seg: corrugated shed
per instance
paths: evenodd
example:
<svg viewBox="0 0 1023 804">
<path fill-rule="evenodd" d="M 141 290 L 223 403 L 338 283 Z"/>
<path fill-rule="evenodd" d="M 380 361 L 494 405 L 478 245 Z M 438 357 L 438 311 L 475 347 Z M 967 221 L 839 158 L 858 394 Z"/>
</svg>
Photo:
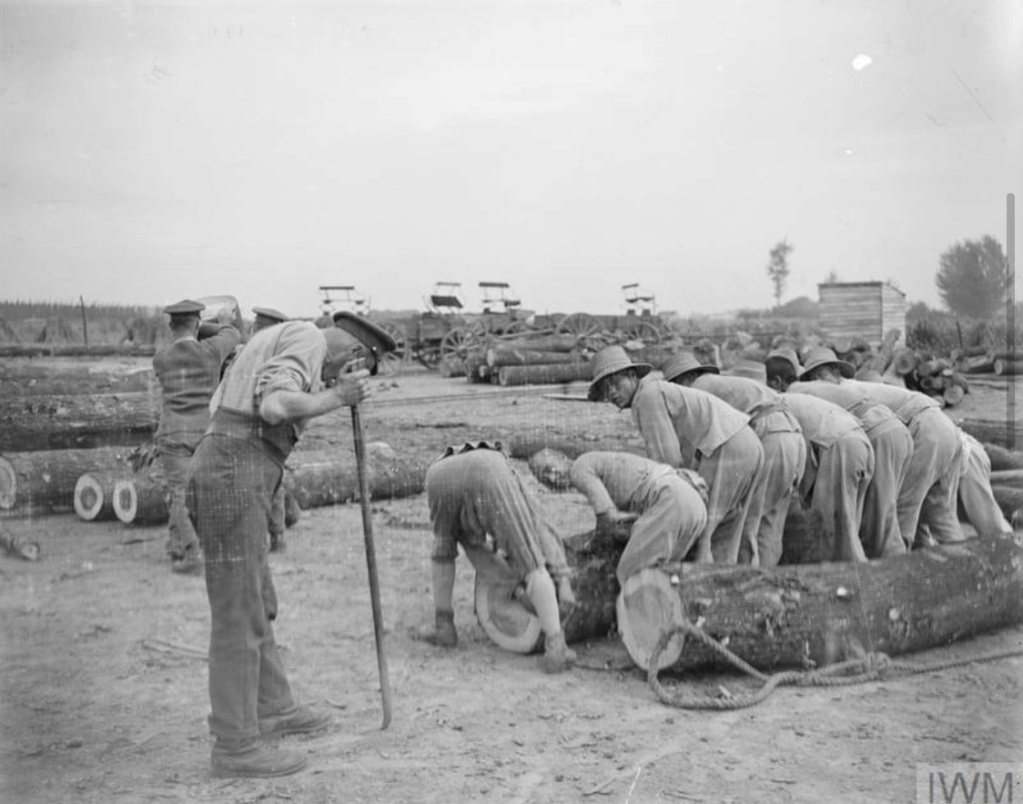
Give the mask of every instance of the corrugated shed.
<svg viewBox="0 0 1023 804">
<path fill-rule="evenodd" d="M 825 338 L 832 342 L 863 337 L 874 349 L 879 346 L 886 332 L 893 328 L 898 328 L 905 339 L 906 298 L 904 293 L 886 282 L 819 283 L 819 323 Z"/>
</svg>

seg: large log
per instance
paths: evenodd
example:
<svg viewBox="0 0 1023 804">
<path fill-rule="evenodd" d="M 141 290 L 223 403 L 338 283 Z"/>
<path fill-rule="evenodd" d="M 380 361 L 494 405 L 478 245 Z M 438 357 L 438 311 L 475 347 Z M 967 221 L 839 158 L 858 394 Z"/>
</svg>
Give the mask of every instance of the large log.
<svg viewBox="0 0 1023 804">
<path fill-rule="evenodd" d="M 80 475 L 96 471 L 122 470 L 130 472 L 127 461 L 129 449 L 108 447 L 95 449 L 24 452 L 10 452 L 0 456 L 0 509 L 9 510 L 16 509 L 34 513 L 65 512 L 73 509 L 75 488 Z"/>
<path fill-rule="evenodd" d="M 118 356 L 123 357 L 151 357 L 155 355 L 156 345 L 119 344 L 96 345 L 88 346 L 81 344 L 2 344 L 0 348 L 0 358 L 29 357 L 100 357 Z"/>
<path fill-rule="evenodd" d="M 1019 533 L 936 547 L 865 563 L 825 563 L 771 568 L 678 564 L 665 569 L 645 570 L 628 580 L 622 596 L 614 572 L 620 552 L 617 547 L 596 547 L 592 530 L 566 540 L 566 553 L 575 573 L 574 587 L 578 603 L 562 624 L 568 642 L 577 643 L 619 632 L 633 661 L 645 670 L 654 646 L 664 630 L 677 624 L 683 614 L 692 622 L 699 621 L 706 632 L 758 668 L 821 666 L 867 651 L 884 651 L 892 656 L 937 646 L 1023 620 L 1023 536 Z M 487 615 L 480 623 L 496 644 L 524 654 L 538 648 L 540 637 L 530 615 L 509 588 L 498 589 L 477 579 L 476 603 Z M 658 664 L 678 671 L 716 665 L 722 660 L 703 645 L 670 641 Z"/>
<path fill-rule="evenodd" d="M 1023 469 L 1023 452 L 1009 450 L 999 445 L 988 443 L 983 443 L 982 445 L 991 462 L 991 471 L 999 471 L 1015 469 Z"/>
<path fill-rule="evenodd" d="M 993 362 L 993 369 L 995 374 L 1001 376 L 1010 376 L 1023 375 L 1023 359 L 1018 358 L 1014 360 L 1006 357 L 998 357 Z"/>
<path fill-rule="evenodd" d="M 994 497 L 1005 517 L 1009 522 L 1013 522 L 1014 516 L 1019 512 L 1023 511 L 1023 489 L 1014 486 L 992 485 L 992 491 Z"/>
<path fill-rule="evenodd" d="M 542 351 L 523 349 L 511 349 L 504 345 L 494 345 L 486 351 L 486 364 L 493 368 L 520 365 L 557 365 L 586 362 L 580 353 L 569 352 Z"/>
<path fill-rule="evenodd" d="M 956 419 L 957 423 L 961 428 L 979 441 L 994 444 L 1012 450 L 1018 445 L 1023 445 L 1023 422 L 1017 420 L 1011 423 L 1004 420 Z"/>
<path fill-rule="evenodd" d="M 0 372 L 0 380 L 10 380 L 10 392 L 0 394 L 0 408 L 4 409 L 9 405 L 25 404 L 24 397 L 34 397 L 62 395 L 120 394 L 136 392 L 161 393 L 151 367 L 124 373 L 104 373 L 92 372 L 85 369 L 70 370 L 64 365 L 45 369 L 34 365 L 21 370 L 17 369 Z"/>
<path fill-rule="evenodd" d="M 22 397 L 6 400 L 0 399 L 0 414 L 6 423 L 0 430 L 0 451 L 23 452 L 43 450 L 80 449 L 108 446 L 135 446 L 151 439 L 159 420 L 161 401 L 159 394 L 141 393 L 98 395 L 66 395 L 39 397 Z"/>
<path fill-rule="evenodd" d="M 349 503 L 359 500 L 360 489 L 355 460 L 303 464 L 295 467 L 290 473 L 287 486 L 302 509 Z M 372 500 L 404 498 L 422 493 L 428 463 L 421 461 L 404 462 L 381 460 L 371 460 L 368 467 L 370 496 Z"/>
<path fill-rule="evenodd" d="M 833 563 L 765 569 L 685 564 L 673 568 L 644 570 L 626 580 L 617 609 L 618 629 L 633 661 L 645 671 L 660 633 L 685 619 L 702 623 L 703 630 L 753 666 L 763 670 L 779 667 L 823 666 L 871 652 L 883 652 L 893 656 L 942 645 L 1023 620 L 1023 534 L 1017 533 L 926 549 L 866 563 Z M 676 636 L 659 657 L 658 667 L 684 670 L 721 661 L 703 644 L 685 644 Z"/>
<path fill-rule="evenodd" d="M 534 384 L 560 384 L 592 379 L 593 366 L 592 362 L 576 362 L 572 363 L 551 365 L 522 365 L 501 367 L 498 371 L 498 383 L 502 386 L 514 386 Z"/>
<path fill-rule="evenodd" d="M 578 347 L 581 340 L 576 334 L 546 334 L 531 337 L 525 336 L 510 339 L 492 340 L 494 348 L 513 350 L 519 349 L 544 352 L 570 352 Z"/>
</svg>

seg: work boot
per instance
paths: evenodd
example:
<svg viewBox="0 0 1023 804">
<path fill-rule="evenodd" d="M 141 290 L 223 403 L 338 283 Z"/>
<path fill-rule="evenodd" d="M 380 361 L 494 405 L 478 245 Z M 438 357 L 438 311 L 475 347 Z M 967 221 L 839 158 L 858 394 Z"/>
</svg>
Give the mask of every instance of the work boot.
<svg viewBox="0 0 1023 804">
<path fill-rule="evenodd" d="M 559 610 L 562 619 L 567 618 L 571 613 L 577 604 L 577 600 L 573 592 L 570 579 L 566 576 L 561 576 L 557 582 L 557 587 Z"/>
<path fill-rule="evenodd" d="M 212 775 L 219 778 L 242 777 L 273 777 L 289 775 L 301 770 L 307 765 L 306 757 L 296 752 L 274 750 L 255 740 L 246 741 L 240 745 L 225 744 L 218 740 L 213 747 L 211 754 L 211 763 Z"/>
<path fill-rule="evenodd" d="M 542 671 L 549 674 L 561 673 L 577 660 L 577 654 L 567 646 L 563 631 L 556 634 L 545 636 L 545 651 L 539 660 Z"/>
<path fill-rule="evenodd" d="M 331 723 L 331 717 L 326 714 L 319 714 L 306 707 L 300 706 L 294 706 L 283 712 L 261 718 L 259 722 L 260 735 L 265 738 L 280 737 L 288 735 L 312 733 L 326 728 Z"/>
<path fill-rule="evenodd" d="M 187 550 L 183 556 L 172 556 L 171 567 L 172 571 L 178 574 L 198 575 L 202 575 L 203 571 L 203 562 L 200 553 L 196 550 Z"/>
<path fill-rule="evenodd" d="M 286 544 L 284 534 L 280 534 L 270 533 L 270 540 L 269 551 L 283 553 L 286 549 Z"/>
<path fill-rule="evenodd" d="M 458 639 L 457 632 L 454 623 L 454 612 L 450 610 L 437 609 L 435 613 L 435 628 L 433 633 L 427 636 L 427 641 L 440 647 L 451 649 L 457 647 Z"/>
</svg>

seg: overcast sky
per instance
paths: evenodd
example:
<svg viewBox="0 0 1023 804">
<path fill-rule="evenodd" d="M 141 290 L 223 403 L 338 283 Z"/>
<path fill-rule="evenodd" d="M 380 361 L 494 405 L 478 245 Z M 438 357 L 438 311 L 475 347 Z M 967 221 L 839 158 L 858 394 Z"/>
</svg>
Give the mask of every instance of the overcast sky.
<svg viewBox="0 0 1023 804">
<path fill-rule="evenodd" d="M 0 2 L 0 299 L 162 304 L 186 297 L 233 294 L 246 306 L 274 306 L 295 317 L 317 314 L 319 284 L 354 284 L 379 309 L 419 308 L 436 280 L 461 282 L 471 308 L 478 307 L 478 281 L 509 281 L 526 307 L 541 312 L 620 313 L 623 283 L 638 282 L 656 294 L 659 308 L 689 314 L 771 306 L 774 292 L 765 269 L 770 248 L 785 237 L 794 247 L 784 301 L 816 291 L 832 271 L 843 281 L 894 280 L 912 301 L 939 304 L 934 279 L 940 253 L 957 240 L 991 235 L 1006 244 L 1006 195 L 1023 186 L 1023 3 L 1018 0 L 719 0 L 701 2 L 428 0 L 243 3 Z"/>
</svg>

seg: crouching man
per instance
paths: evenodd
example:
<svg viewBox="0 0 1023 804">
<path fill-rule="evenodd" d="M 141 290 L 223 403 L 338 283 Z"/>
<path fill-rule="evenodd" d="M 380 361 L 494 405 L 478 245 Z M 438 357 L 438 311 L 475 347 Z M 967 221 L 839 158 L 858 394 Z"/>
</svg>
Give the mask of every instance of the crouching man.
<svg viewBox="0 0 1023 804">
<path fill-rule="evenodd" d="M 640 570 L 670 561 L 681 561 L 705 529 L 707 520 L 707 485 L 701 476 L 691 470 L 677 469 L 627 452 L 596 451 L 585 453 L 575 460 L 571 469 L 572 484 L 585 495 L 596 515 L 598 538 L 628 541 L 615 570 L 620 584 Z"/>
<path fill-rule="evenodd" d="M 458 544 L 480 575 L 506 580 L 514 577 L 524 583 L 526 596 L 535 611 L 544 635 L 545 651 L 539 660 L 542 671 L 549 673 L 560 673 L 576 660 L 575 652 L 567 647 L 561 625 L 559 602 L 567 609 L 575 602 L 570 583 L 570 572 L 561 541 L 545 521 L 539 503 L 518 477 L 498 443 L 477 442 L 449 448 L 426 472 L 425 486 L 435 540 L 431 557 L 436 629 L 430 640 L 447 649 L 457 647 L 457 633 L 454 623 L 453 600 Z"/>
</svg>

